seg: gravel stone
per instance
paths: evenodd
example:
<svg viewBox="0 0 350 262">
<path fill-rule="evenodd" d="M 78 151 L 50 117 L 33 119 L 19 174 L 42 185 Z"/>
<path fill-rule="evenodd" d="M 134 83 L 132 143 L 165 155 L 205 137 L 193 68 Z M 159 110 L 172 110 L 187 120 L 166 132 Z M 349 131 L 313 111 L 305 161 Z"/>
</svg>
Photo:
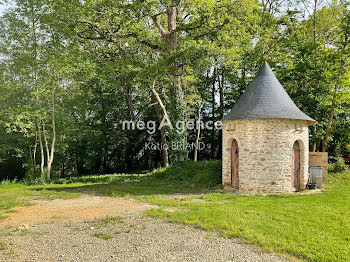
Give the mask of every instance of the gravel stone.
<svg viewBox="0 0 350 262">
<path fill-rule="evenodd" d="M 221 261 L 247 261 L 251 262 L 258 261 L 274 262 L 288 260 L 273 254 L 260 252 L 252 247 L 241 243 L 234 239 L 223 238 L 214 233 L 208 232 L 189 226 L 164 222 L 163 220 L 146 217 L 141 214 L 143 210 L 150 208 L 150 206 L 139 202 L 131 201 L 139 206 L 137 213 L 134 206 L 128 213 L 125 207 L 125 199 L 120 199 L 123 203 L 123 212 L 114 211 L 107 207 L 108 215 L 123 215 L 122 221 L 112 221 L 112 223 L 102 222 L 100 218 L 86 220 L 83 216 L 79 222 L 76 215 L 72 221 L 67 221 L 66 215 L 62 215 L 63 219 L 55 219 L 39 221 L 32 219 L 32 223 L 15 224 L 3 226 L 0 233 L 0 242 L 6 243 L 6 247 L 0 251 L 0 261 L 12 262 L 17 261 L 35 262 L 40 261 L 137 261 Z M 100 196 L 97 202 L 106 204 L 107 198 L 102 200 Z M 72 209 L 77 208 L 77 200 L 73 200 Z M 60 205 L 67 211 L 68 206 L 63 206 L 60 201 L 55 201 Z M 106 240 L 104 236 L 112 237 Z M 115 202 L 116 198 L 109 199 Z M 106 217 L 102 212 L 101 216 Z M 25 208 L 21 210 L 25 213 Z M 36 215 L 40 217 L 40 212 Z"/>
</svg>

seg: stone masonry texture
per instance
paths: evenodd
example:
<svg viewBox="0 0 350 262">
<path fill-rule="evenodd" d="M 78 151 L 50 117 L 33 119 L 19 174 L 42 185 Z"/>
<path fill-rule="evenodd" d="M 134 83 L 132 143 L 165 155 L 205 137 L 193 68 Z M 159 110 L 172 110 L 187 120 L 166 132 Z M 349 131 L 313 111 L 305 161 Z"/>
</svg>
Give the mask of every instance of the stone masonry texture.
<svg viewBox="0 0 350 262">
<path fill-rule="evenodd" d="M 231 187 L 231 147 L 233 138 L 237 140 L 239 149 L 239 193 L 260 194 L 289 193 L 294 191 L 291 181 L 292 173 L 292 150 L 294 142 L 298 141 L 300 145 L 300 181 L 301 189 L 304 189 L 308 179 L 308 159 L 309 155 L 308 148 L 308 124 L 306 120 L 283 119 L 265 118 L 267 119 L 255 119 L 229 120 L 223 121 L 223 153 L 222 157 L 223 161 L 222 174 L 223 183 L 225 187 Z"/>
</svg>

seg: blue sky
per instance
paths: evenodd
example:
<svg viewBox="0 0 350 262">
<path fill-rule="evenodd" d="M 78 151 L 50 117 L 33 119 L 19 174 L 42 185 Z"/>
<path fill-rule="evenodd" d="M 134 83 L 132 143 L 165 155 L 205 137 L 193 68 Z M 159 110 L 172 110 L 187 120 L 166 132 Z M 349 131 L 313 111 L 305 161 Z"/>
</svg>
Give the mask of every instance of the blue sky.
<svg viewBox="0 0 350 262">
<path fill-rule="evenodd" d="M 0 0 L 0 15 L 2 15 L 5 9 L 9 6 L 11 5 L 9 4 L 5 4 L 1 2 L 3 1 Z"/>
<path fill-rule="evenodd" d="M 5 10 L 5 6 L 1 4 L 0 7 L 0 14 L 1 16 L 4 10 Z"/>
</svg>

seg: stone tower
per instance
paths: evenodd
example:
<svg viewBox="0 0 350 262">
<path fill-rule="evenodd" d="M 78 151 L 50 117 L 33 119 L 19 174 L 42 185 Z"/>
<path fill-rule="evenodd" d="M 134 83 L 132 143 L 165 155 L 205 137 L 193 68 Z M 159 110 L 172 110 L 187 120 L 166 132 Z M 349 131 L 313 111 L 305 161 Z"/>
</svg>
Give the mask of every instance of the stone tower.
<svg viewBox="0 0 350 262">
<path fill-rule="evenodd" d="M 299 110 L 277 79 L 266 61 L 233 108 L 223 119 L 222 151 L 223 155 L 222 178 L 224 186 L 236 189 L 243 193 L 287 193 L 304 189 L 308 179 L 308 126 L 317 122 Z"/>
</svg>

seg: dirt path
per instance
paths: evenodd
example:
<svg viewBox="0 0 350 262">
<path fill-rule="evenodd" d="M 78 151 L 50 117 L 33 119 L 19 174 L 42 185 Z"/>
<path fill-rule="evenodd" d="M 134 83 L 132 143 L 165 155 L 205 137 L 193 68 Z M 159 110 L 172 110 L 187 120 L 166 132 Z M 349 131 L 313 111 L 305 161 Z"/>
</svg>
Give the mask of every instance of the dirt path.
<svg viewBox="0 0 350 262">
<path fill-rule="evenodd" d="M 109 215 L 121 215 L 121 216 L 139 213 L 150 208 L 151 206 L 132 199 L 117 198 L 83 195 L 82 197 L 73 199 L 38 200 L 32 201 L 33 206 L 23 207 L 16 208 L 17 213 L 9 214 L 9 217 L 4 221 L 0 223 L 0 229 L 6 227 L 10 226 L 31 225 L 46 222 L 61 221 L 70 222 L 68 221 L 77 222 L 81 222 L 90 221 L 105 217 Z"/>
<path fill-rule="evenodd" d="M 90 196 L 85 195 L 79 198 L 64 200 L 60 199 L 35 201 L 35 206 L 17 208 L 17 213 L 10 214 L 9 218 L 0 223 L 0 243 L 6 243 L 0 246 L 0 261 L 270 261 L 288 261 L 272 254 L 261 253 L 246 245 L 238 243 L 234 240 L 219 237 L 215 234 L 209 233 L 187 226 L 167 223 L 157 219 L 153 219 L 143 216 L 142 212 L 153 206 L 130 199 Z"/>
</svg>

